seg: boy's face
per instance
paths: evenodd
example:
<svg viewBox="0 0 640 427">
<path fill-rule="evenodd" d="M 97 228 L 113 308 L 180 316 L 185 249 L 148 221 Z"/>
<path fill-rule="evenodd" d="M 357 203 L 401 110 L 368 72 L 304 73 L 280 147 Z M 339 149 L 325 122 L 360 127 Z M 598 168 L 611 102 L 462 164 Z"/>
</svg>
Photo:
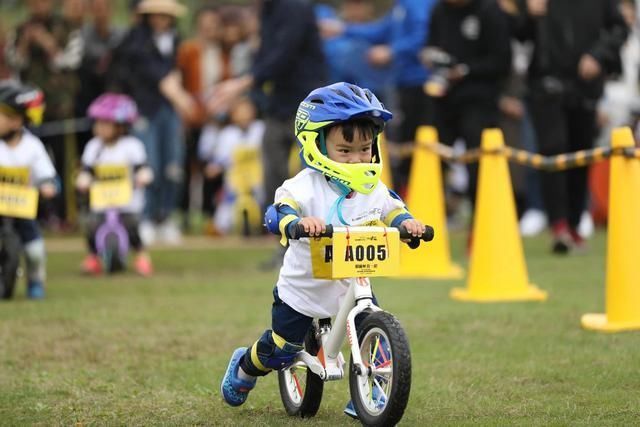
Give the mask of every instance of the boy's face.
<svg viewBox="0 0 640 427">
<path fill-rule="evenodd" d="M 327 154 L 330 159 L 340 163 L 371 163 L 372 157 L 372 146 L 373 142 L 371 138 L 367 138 L 358 131 L 354 132 L 354 137 L 352 143 L 344 139 L 341 126 L 337 126 L 330 129 L 326 137 Z"/>
<path fill-rule="evenodd" d="M 21 116 L 9 114 L 0 110 L 0 135 L 4 135 L 10 132 L 22 128 L 22 120 Z"/>
</svg>

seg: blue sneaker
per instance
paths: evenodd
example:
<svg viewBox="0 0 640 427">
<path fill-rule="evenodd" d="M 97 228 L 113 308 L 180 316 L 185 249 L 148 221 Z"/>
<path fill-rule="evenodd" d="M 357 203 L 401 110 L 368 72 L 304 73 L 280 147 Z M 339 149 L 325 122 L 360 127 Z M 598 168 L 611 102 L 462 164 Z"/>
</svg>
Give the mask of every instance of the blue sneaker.
<svg viewBox="0 0 640 427">
<path fill-rule="evenodd" d="M 345 407 L 343 412 L 348 416 L 354 419 L 359 419 L 354 406 L 352 400 L 350 400 Z M 386 400 L 384 396 L 380 394 L 377 387 L 374 387 L 373 392 L 373 398 L 377 403 L 377 408 L 382 408 L 384 405 Z"/>
<path fill-rule="evenodd" d="M 221 393 L 226 403 L 232 406 L 240 406 L 246 401 L 249 391 L 254 388 L 256 382 L 255 378 L 252 382 L 240 379 L 237 375 L 240 362 L 248 349 L 245 347 L 240 347 L 233 352 L 221 384 Z"/>
<path fill-rule="evenodd" d="M 343 412 L 348 416 L 352 418 L 357 420 L 359 418 L 356 412 L 352 401 L 350 400 L 347 404 Z"/>
<path fill-rule="evenodd" d="M 38 281 L 30 281 L 28 282 L 27 293 L 27 297 L 30 299 L 43 299 L 45 295 L 44 288 L 42 282 Z"/>
</svg>

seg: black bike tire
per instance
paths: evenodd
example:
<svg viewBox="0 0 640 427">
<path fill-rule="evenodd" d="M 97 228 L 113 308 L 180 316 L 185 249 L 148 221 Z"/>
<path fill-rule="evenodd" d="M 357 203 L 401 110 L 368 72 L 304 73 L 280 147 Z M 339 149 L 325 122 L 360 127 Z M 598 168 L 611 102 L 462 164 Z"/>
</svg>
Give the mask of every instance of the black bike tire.
<svg viewBox="0 0 640 427">
<path fill-rule="evenodd" d="M 392 426 L 397 424 L 402 418 L 408 402 L 411 386 L 411 354 L 408 340 L 400 323 L 392 314 L 385 312 L 374 312 L 365 318 L 358 329 L 358 340 L 361 344 L 368 331 L 377 327 L 386 334 L 390 344 L 393 363 L 393 375 L 390 395 L 388 397 L 384 410 L 379 414 L 374 416 L 368 413 L 364 408 L 358 384 L 358 376 L 354 370 L 353 357 L 351 357 L 349 382 L 352 401 L 361 423 L 368 426 Z"/>
<path fill-rule="evenodd" d="M 324 381 L 309 369 L 307 369 L 306 382 L 306 386 L 302 400 L 299 405 L 291 400 L 288 393 L 285 376 L 285 369 L 278 372 L 279 389 L 282 402 L 288 415 L 293 416 L 298 416 L 302 418 L 306 418 L 315 416 L 319 409 L 323 395 Z M 313 325 L 307 333 L 305 337 L 304 347 L 307 352 L 312 355 L 317 355 L 320 346 L 316 338 L 316 329 Z"/>
<path fill-rule="evenodd" d="M 105 237 L 105 252 L 102 257 L 104 265 L 104 270 L 108 273 L 114 273 L 123 270 L 124 268 L 123 262 L 120 257 L 119 248 L 119 243 L 117 235 L 110 233 Z"/>
</svg>

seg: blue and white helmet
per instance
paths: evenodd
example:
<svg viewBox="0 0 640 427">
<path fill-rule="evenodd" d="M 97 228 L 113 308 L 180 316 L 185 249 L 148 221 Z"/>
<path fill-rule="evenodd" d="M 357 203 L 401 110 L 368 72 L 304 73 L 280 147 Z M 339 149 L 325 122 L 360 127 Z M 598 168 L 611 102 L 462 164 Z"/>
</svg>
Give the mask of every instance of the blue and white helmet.
<svg viewBox="0 0 640 427">
<path fill-rule="evenodd" d="M 380 134 L 384 128 L 386 122 L 392 118 L 392 113 L 388 111 L 371 91 L 349 83 L 340 82 L 313 90 L 301 103 L 296 113 L 295 128 L 296 138 L 301 147 L 302 158 L 308 166 L 355 191 L 365 194 L 371 193 L 379 182 L 382 166 L 382 160 L 380 154 Z M 317 142 L 324 140 L 323 129 L 330 125 L 355 119 L 371 119 L 377 128 L 372 149 L 372 161 L 368 164 L 361 163 L 353 164 L 340 163 L 327 158 L 326 151 L 319 148 Z"/>
</svg>

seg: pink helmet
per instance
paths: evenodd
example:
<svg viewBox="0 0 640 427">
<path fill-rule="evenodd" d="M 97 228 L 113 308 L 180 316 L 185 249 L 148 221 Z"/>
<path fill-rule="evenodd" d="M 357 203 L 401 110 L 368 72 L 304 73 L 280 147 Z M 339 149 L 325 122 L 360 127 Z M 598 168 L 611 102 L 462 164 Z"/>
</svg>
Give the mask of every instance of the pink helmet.
<svg viewBox="0 0 640 427">
<path fill-rule="evenodd" d="M 105 93 L 94 100 L 89 107 L 88 114 L 89 118 L 104 120 L 122 124 L 124 123 L 133 124 L 138 117 L 138 112 L 137 107 L 133 99 L 126 95 L 111 93 Z"/>
</svg>

